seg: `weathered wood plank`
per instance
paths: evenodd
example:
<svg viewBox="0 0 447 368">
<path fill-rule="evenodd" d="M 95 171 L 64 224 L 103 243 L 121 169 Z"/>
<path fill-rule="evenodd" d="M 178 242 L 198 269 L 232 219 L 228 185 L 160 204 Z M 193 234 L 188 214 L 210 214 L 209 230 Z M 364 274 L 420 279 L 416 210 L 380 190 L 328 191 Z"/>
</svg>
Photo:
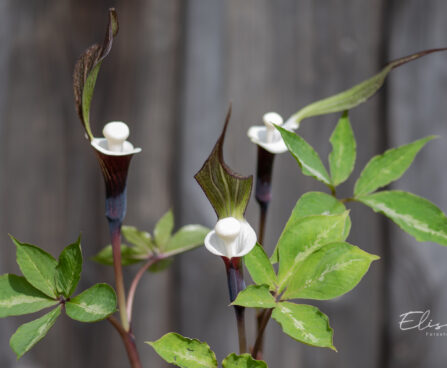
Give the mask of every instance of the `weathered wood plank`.
<svg viewBox="0 0 447 368">
<path fill-rule="evenodd" d="M 179 132 L 179 149 L 177 157 L 178 177 L 177 211 L 182 223 L 202 223 L 212 227 L 215 217 L 214 212 L 193 177 L 200 168 L 213 147 L 221 129 L 228 105 L 223 99 L 224 77 L 224 24 L 225 2 L 216 0 L 208 1 L 193 0 L 188 3 L 185 22 L 186 36 L 184 46 L 183 83 Z M 180 257 L 180 264 L 177 272 L 175 294 L 177 294 L 179 333 L 208 342 L 220 359 L 224 353 L 235 349 L 233 312 L 224 306 L 229 304 L 224 265 L 218 257 L 212 257 L 203 248 Z"/>
<path fill-rule="evenodd" d="M 0 137 L 4 134 L 3 129 L 4 125 L 3 121 L 5 116 L 5 111 L 7 107 L 7 101 L 9 81 L 9 70 L 11 63 L 11 55 L 13 28 L 13 20 L 11 16 L 11 1 L 5 1 L 0 4 L 0 43 L 2 46 L 0 49 Z M 14 355 L 10 354 L 9 341 L 9 337 L 15 326 L 13 320 L 4 320 L 0 322 L 0 366 L 10 367 L 14 362 Z M 0 259 L 0 270 L 5 270 L 9 262 L 8 256 L 9 253 L 7 244 L 3 243 L 2 247 L 2 251 Z M 1 170 L 0 177 L 2 181 L 6 178 L 7 173 Z"/>
<path fill-rule="evenodd" d="M 397 71 L 389 82 L 388 119 L 390 146 L 401 145 L 428 135 L 436 134 L 442 137 L 427 145 L 421 152 L 408 172 L 392 187 L 413 192 L 434 202 L 445 212 L 447 208 L 447 193 L 445 189 L 446 178 L 443 159 L 447 154 L 447 147 L 444 142 L 447 135 L 447 127 L 445 123 L 447 115 L 447 107 L 445 103 L 447 72 L 446 66 L 447 54 L 432 55 L 407 66 Z M 390 225 L 391 232 L 390 243 L 392 247 L 392 302 L 390 326 L 392 339 L 390 367 L 444 367 L 447 356 L 445 345 L 445 337 L 427 337 L 424 331 L 401 331 L 397 323 L 401 314 L 411 311 L 424 311 L 430 309 L 433 322 L 446 323 L 447 293 L 445 282 L 447 275 L 445 264 L 447 260 L 447 248 L 434 244 L 419 243 L 404 233 L 394 225 Z M 389 53 L 391 58 L 418 50 L 435 47 L 445 47 L 447 27 L 444 16 L 447 10 L 446 2 L 429 0 L 422 3 L 417 1 L 395 2 L 391 10 Z"/>
<path fill-rule="evenodd" d="M 70 79 L 70 69 L 64 52 L 66 45 L 65 33 L 67 17 L 67 3 L 43 3 L 41 7 L 24 7 L 23 3 L 13 2 L 8 16 L 12 18 L 12 45 L 6 101 L 6 110 L 2 117 L 1 168 L 6 175 L 2 176 L 1 219 L 1 237 L 4 250 L 1 256 L 8 260 L 2 266 L 2 272 L 16 272 L 14 249 L 7 235 L 9 232 L 24 241 L 40 244 L 53 254 L 59 252 L 68 239 L 65 204 L 66 206 L 67 152 L 65 141 L 65 124 L 72 110 L 66 110 L 67 102 L 71 102 Z M 42 362 L 48 366 L 56 365 L 70 354 L 66 343 L 59 349 L 50 348 L 60 341 L 65 341 L 66 334 L 63 322 L 50 332 L 47 340 L 28 357 L 29 361 Z M 18 323 L 33 319 L 28 317 L 13 320 L 7 335 L 12 335 Z M 9 349 L 7 353 L 11 361 L 15 360 L 13 352 Z"/>
<path fill-rule="evenodd" d="M 2 42 L 1 63 L 2 77 L 9 76 L 9 83 L 1 86 L 1 127 L 2 209 L 0 220 L 3 243 L 1 272 L 16 272 L 13 247 L 7 236 L 8 231 L 24 241 L 39 244 L 55 255 L 82 231 L 86 266 L 79 288 L 85 288 L 96 282 L 114 282 L 111 270 L 87 260 L 108 243 L 108 231 L 104 213 L 104 191 L 100 170 L 89 145 L 83 138 L 83 132 L 73 107 L 71 76 L 75 60 L 88 45 L 102 40 L 107 19 L 106 10 L 114 1 L 91 2 L 87 1 L 59 2 L 47 0 L 36 6 L 19 2 L 12 4 L 2 3 L 1 7 L 11 6 L 4 14 L 9 21 L 2 22 L 5 37 L 10 37 L 11 47 Z M 128 222 L 149 230 L 172 202 L 172 160 L 173 146 L 169 143 L 175 123 L 181 18 L 181 2 L 155 2 L 128 2 L 119 9 L 121 31 L 111 55 L 103 65 L 93 103 L 92 124 L 95 133 L 100 134 L 103 124 L 109 120 L 124 120 L 130 124 L 134 144 L 144 147 L 143 153 L 135 158 L 129 180 Z M 19 323 L 28 319 L 1 320 L 2 366 L 60 366 L 62 361 L 66 367 L 122 367 L 127 365 L 127 359 L 119 337 L 106 321 L 93 325 L 79 324 L 62 317 L 44 341 L 16 365 L 13 353 L 6 342 Z M 135 330 L 143 360 L 152 367 L 166 366 L 143 341 L 159 337 L 169 329 L 169 294 L 167 290 L 169 273 L 144 279 L 137 295 L 138 300 L 135 315 Z M 126 273 L 127 280 L 137 270 Z M 147 137 L 154 137 L 149 145 Z"/>
<path fill-rule="evenodd" d="M 111 99 L 113 105 L 124 104 L 112 115 L 114 108 L 107 114 L 109 119 L 126 114 L 132 127 L 132 141 L 143 149 L 142 153 L 137 155 L 132 163 L 131 174 L 129 178 L 127 223 L 152 232 L 155 222 L 173 206 L 176 169 L 174 158 L 178 111 L 178 100 L 180 91 L 178 87 L 181 58 L 181 45 L 183 6 L 181 1 L 162 1 L 140 2 L 136 1 L 123 8 L 121 13 L 122 25 L 122 42 L 116 42 L 117 64 L 120 70 L 114 70 L 117 78 Z M 134 317 L 134 332 L 137 337 L 137 343 L 144 366 L 157 368 L 167 366 L 144 341 L 155 340 L 173 329 L 171 318 L 175 311 L 176 295 L 172 293 L 171 282 L 171 270 L 158 274 L 148 274 L 141 283 L 136 295 Z M 128 279 L 136 272 L 134 267 L 128 274 Z"/>
<path fill-rule="evenodd" d="M 274 110 L 287 116 L 309 101 L 332 94 L 374 73 L 381 65 L 383 0 L 364 2 L 340 0 L 327 4 L 304 1 L 173 1 L 129 1 L 119 7 L 121 31 L 99 78 L 92 116 L 94 130 L 98 135 L 104 122 L 120 118 L 131 125 L 131 140 L 144 149 L 133 161 L 129 181 L 129 208 L 126 222 L 151 231 L 156 220 L 172 205 L 179 216 L 177 225 L 194 222 L 214 225 L 214 213 L 192 177 L 209 153 L 221 129 L 228 102 L 233 101 L 233 116 L 225 148 L 227 162 L 241 173 L 254 173 L 256 148 L 245 137 L 248 126 L 260 123 L 263 112 Z M 33 4 L 5 1 L 0 4 L 0 181 L 1 193 L 0 236 L 3 242 L 0 272 L 16 272 L 14 250 L 6 234 L 10 232 L 20 239 L 42 245 L 55 255 L 82 231 L 85 257 L 90 257 L 108 242 L 107 225 L 103 215 L 103 184 L 97 164 L 83 134 L 72 105 L 71 74 L 74 61 L 86 46 L 101 39 L 105 24 L 105 11 L 114 1 L 83 1 L 60 2 L 48 0 Z M 202 249 L 182 256 L 172 272 L 146 277 L 138 291 L 135 315 L 135 330 L 145 366 L 158 367 L 166 366 L 143 341 L 157 338 L 171 329 L 208 342 L 221 358 L 237 348 L 235 321 L 228 300 L 223 263 Z M 432 308 L 434 318 L 443 322 L 447 293 L 443 292 L 445 249 L 433 245 L 417 244 L 392 225 L 390 241 L 382 245 L 382 227 L 378 217 L 359 205 L 352 205 L 354 228 L 349 241 L 382 256 L 384 246 L 392 246 L 393 305 L 390 322 L 393 341 L 391 367 L 442 367 L 446 357 L 442 339 L 403 333 L 396 328 L 398 315 L 410 309 Z M 379 367 L 380 340 L 382 263 L 377 262 L 357 290 L 336 301 L 317 304 L 331 319 L 339 354 L 302 346 L 283 335 L 273 321 L 268 329 L 266 359 L 272 363 L 280 353 L 281 357 L 273 367 Z M 446 106 L 442 103 L 445 56 L 433 56 L 392 73 L 388 96 L 389 146 L 402 144 L 428 134 L 445 134 Z M 0 321 L 0 366 L 9 367 L 65 366 L 69 367 L 121 367 L 127 364 L 121 342 L 107 323 L 84 325 L 61 319 L 46 339 L 18 364 L 6 342 L 23 318 Z M 391 36 L 388 56 L 395 57 L 423 48 L 443 45 L 445 4 L 432 0 L 421 3 L 414 0 L 395 3 L 389 18 Z M 267 247 L 271 250 L 295 202 L 304 191 L 325 189 L 300 173 L 294 160 L 286 154 L 276 158 L 274 194 L 267 230 Z M 441 140 L 431 143 L 419 156 L 413 168 L 396 186 L 426 196 L 447 209 L 442 170 L 433 164 L 446 154 Z M 360 149 L 354 178 L 373 154 L 379 153 L 382 145 L 381 96 L 350 114 Z M 331 149 L 327 141 L 338 117 L 333 115 L 304 122 L 299 132 L 316 147 L 324 159 Z M 80 287 L 100 281 L 114 282 L 110 269 L 88 263 Z M 253 201 L 246 216 L 256 226 L 257 206 Z M 353 183 L 352 179 L 340 189 L 340 196 L 349 196 Z M 100 353 L 115 352 L 104 360 L 93 353 L 98 348 Z M 249 337 L 253 339 L 253 316 L 249 316 Z M 135 269 L 125 273 L 128 279 Z"/>
</svg>

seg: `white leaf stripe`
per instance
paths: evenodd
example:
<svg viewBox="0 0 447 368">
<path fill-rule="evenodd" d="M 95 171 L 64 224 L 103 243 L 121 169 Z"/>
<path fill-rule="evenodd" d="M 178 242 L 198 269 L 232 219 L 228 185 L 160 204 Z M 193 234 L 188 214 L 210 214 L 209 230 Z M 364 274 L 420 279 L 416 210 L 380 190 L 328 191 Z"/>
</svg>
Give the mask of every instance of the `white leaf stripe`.
<svg viewBox="0 0 447 368">
<path fill-rule="evenodd" d="M 385 186 L 401 177 L 409 167 L 418 153 L 434 136 L 430 136 L 399 147 L 390 149 L 386 151 L 382 154 L 374 157 L 370 160 L 362 171 L 359 178 L 355 184 L 354 191 L 355 195 L 364 195 L 372 192 L 379 188 Z"/>
<path fill-rule="evenodd" d="M 291 310 L 281 303 L 276 307 L 291 320 L 295 328 L 301 332 L 301 333 L 305 338 L 313 343 L 318 343 L 319 339 L 314 335 L 306 330 L 302 321 L 296 318 Z"/>
<path fill-rule="evenodd" d="M 322 247 L 326 243 L 327 239 L 327 235 L 339 225 L 339 221 L 335 221 L 332 225 L 328 227 L 324 230 L 319 233 L 312 244 L 308 245 L 303 251 L 298 253 L 295 257 L 292 265 L 288 270 L 286 274 L 282 277 L 280 282 L 279 289 L 282 290 L 284 286 L 288 283 L 289 279 L 294 276 L 300 263 L 303 261 L 313 253 Z M 295 230 L 297 231 L 289 230 L 292 233 L 298 233 L 299 229 Z M 346 217 L 341 218 L 345 221 Z"/>
<path fill-rule="evenodd" d="M 401 213 L 381 202 L 373 199 L 367 199 L 366 203 L 373 205 L 376 210 L 380 211 L 389 216 L 395 219 L 403 222 L 417 230 L 431 235 L 443 238 L 447 241 L 447 232 L 430 228 L 429 224 L 421 221 L 415 218 L 409 214 Z"/>
<path fill-rule="evenodd" d="M 176 357 L 179 357 L 183 359 L 184 360 L 197 363 L 198 364 L 203 365 L 204 368 L 210 368 L 209 361 L 205 359 L 204 360 L 200 359 L 198 359 L 198 357 L 187 350 L 182 350 L 184 351 L 179 351 L 175 353 Z"/>
<path fill-rule="evenodd" d="M 341 166 L 342 160 L 344 159 L 344 155 L 345 149 L 344 145 L 341 145 L 337 147 L 338 150 L 337 155 L 337 159 L 335 163 L 335 166 L 338 168 L 342 167 Z"/>
<path fill-rule="evenodd" d="M 326 184 L 330 185 L 331 183 L 329 176 L 318 154 L 308 142 L 307 142 L 300 136 L 280 127 L 277 127 L 286 145 L 288 150 L 293 156 L 301 167 L 304 174 L 313 176 Z M 308 161 L 312 161 L 313 166 L 309 165 Z"/>
<path fill-rule="evenodd" d="M 18 295 L 8 299 L 5 299 L 1 298 L 0 301 L 0 308 L 12 308 L 19 305 L 21 306 L 29 304 L 40 303 L 48 303 L 49 305 L 57 303 L 57 301 L 49 299 L 44 299 L 40 297 L 35 297 L 23 294 L 22 295 Z"/>
<path fill-rule="evenodd" d="M 38 328 L 37 332 L 32 340 L 29 341 L 28 346 L 32 346 L 39 341 L 42 337 L 42 336 L 46 334 L 53 325 L 55 320 L 60 313 L 60 308 L 56 308 L 55 311 L 50 312 L 46 317 L 47 321 Z"/>
<path fill-rule="evenodd" d="M 18 357 L 19 358 L 28 351 L 39 341 L 43 338 L 54 324 L 62 309 L 58 307 L 45 315 L 33 321 L 21 325 L 13 335 L 10 340 L 10 345 Z"/>
<path fill-rule="evenodd" d="M 214 352 L 210 349 L 209 345 L 196 339 L 187 338 L 175 333 L 168 333 L 155 342 L 145 342 L 153 347 L 156 352 L 167 362 L 180 367 L 211 368 L 216 368 L 218 366 Z"/>
<path fill-rule="evenodd" d="M 103 316 L 110 313 L 110 308 L 103 304 L 88 304 L 84 302 L 79 303 L 67 302 L 68 303 L 73 307 L 77 307 L 81 309 L 85 312 L 90 314 L 93 315 Z"/>
<path fill-rule="evenodd" d="M 300 162 L 304 169 L 308 171 L 309 173 L 317 178 L 327 184 L 330 184 L 330 181 L 317 170 L 308 165 L 303 161 L 301 160 L 296 156 L 297 158 Z"/>
<path fill-rule="evenodd" d="M 347 267 L 353 263 L 358 262 L 363 262 L 366 260 L 362 259 L 352 259 L 350 260 L 345 262 L 339 263 L 334 264 L 329 266 L 321 273 L 317 279 L 307 279 L 303 288 L 304 289 L 311 287 L 315 282 L 323 282 L 326 276 L 327 275 L 333 272 L 339 271 L 342 270 Z"/>
</svg>

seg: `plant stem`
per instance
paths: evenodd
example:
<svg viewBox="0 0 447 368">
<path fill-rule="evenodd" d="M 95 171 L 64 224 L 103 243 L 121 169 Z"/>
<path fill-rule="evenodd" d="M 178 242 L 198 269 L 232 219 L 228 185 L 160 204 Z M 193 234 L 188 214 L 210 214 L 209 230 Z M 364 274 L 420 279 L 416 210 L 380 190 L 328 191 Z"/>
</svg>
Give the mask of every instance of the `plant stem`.
<svg viewBox="0 0 447 368">
<path fill-rule="evenodd" d="M 119 324 L 112 316 L 109 320 L 117 329 L 123 340 L 132 368 L 141 368 L 141 364 L 139 358 L 133 335 L 127 315 L 126 300 L 121 257 L 121 228 L 126 212 L 127 205 L 126 190 L 126 182 L 129 165 L 133 154 L 116 156 L 107 154 L 95 149 L 98 160 L 104 179 L 106 189 L 105 214 L 108 221 L 112 245 L 116 291 L 121 322 Z"/>
<path fill-rule="evenodd" d="M 352 202 L 356 200 L 356 198 L 353 198 L 349 197 L 347 198 L 339 199 L 339 201 L 343 203 Z"/>
<path fill-rule="evenodd" d="M 260 201 L 260 215 L 259 230 L 258 241 L 261 246 L 264 242 L 265 226 L 268 209 L 268 205 L 263 205 Z M 264 315 L 265 310 L 261 309 L 263 310 L 258 309 L 256 313 L 257 333 L 259 334 L 260 328 L 261 330 L 261 325 Z M 260 343 L 260 349 L 262 353 L 263 347 L 263 338 Z"/>
<path fill-rule="evenodd" d="M 242 354 L 247 352 L 246 332 L 245 327 L 245 307 L 235 306 L 234 308 L 236 316 L 238 332 L 239 346 L 239 353 Z"/>
<path fill-rule="evenodd" d="M 264 244 L 264 240 L 265 228 L 266 221 L 268 209 L 268 206 L 263 206 L 261 203 L 260 208 L 260 213 L 259 226 L 258 243 L 262 245 Z"/>
<path fill-rule="evenodd" d="M 329 185 L 329 188 L 331 192 L 331 195 L 336 198 L 336 190 L 334 186 L 333 185 Z"/>
<path fill-rule="evenodd" d="M 128 357 L 132 368 L 142 368 L 138 352 L 136 348 L 134 336 L 130 331 L 126 331 L 119 322 L 112 316 L 106 318 L 115 328 L 120 335 L 122 339 L 125 346 Z"/>
<path fill-rule="evenodd" d="M 271 198 L 271 188 L 272 174 L 275 155 L 258 146 L 257 162 L 256 183 L 255 197 L 260 206 L 260 222 L 258 238 L 258 241 L 263 247 L 264 243 L 264 238 L 265 226 L 268 208 Z"/>
<path fill-rule="evenodd" d="M 255 197 L 260 207 L 260 216 L 258 234 L 258 243 L 264 247 L 264 239 L 267 215 L 270 201 L 271 201 L 271 187 L 273 167 L 275 155 L 258 146 L 256 182 L 256 190 Z M 262 326 L 262 321 L 265 314 L 263 309 L 256 312 L 257 328 L 258 337 Z M 261 338 L 258 349 L 262 352 L 263 348 L 263 338 Z"/>
<path fill-rule="evenodd" d="M 269 309 L 267 310 L 266 310 L 261 314 L 263 318 L 260 322 L 259 326 L 258 333 L 252 352 L 252 358 L 257 359 L 261 358 L 262 352 L 263 338 L 265 330 L 266 327 L 271 317 L 273 310 L 274 309 Z M 259 323 L 259 318 L 258 321 Z"/>
<path fill-rule="evenodd" d="M 121 221 L 109 221 L 109 225 L 111 234 L 114 263 L 114 269 L 116 285 L 116 290 L 121 321 L 121 324 L 112 316 L 108 317 L 109 322 L 116 328 L 122 339 L 132 368 L 142 368 L 137 348 L 136 348 L 134 336 L 130 328 L 130 323 L 127 314 L 125 291 L 123 277 L 121 259 Z"/>
<path fill-rule="evenodd" d="M 118 302 L 119 311 L 122 325 L 125 330 L 128 331 L 130 330 L 130 326 L 127 315 L 126 308 L 126 300 L 122 269 L 121 256 L 121 221 L 109 221 L 113 253 L 114 267 L 116 290 Z"/>
<path fill-rule="evenodd" d="M 267 310 L 263 309 L 258 309 L 256 313 L 256 314 L 257 336 L 261 336 L 258 344 L 259 346 L 258 348 L 259 350 L 261 356 L 263 351 L 264 345 L 264 338 L 262 333 L 261 335 L 262 325 Z"/>
<path fill-rule="evenodd" d="M 226 257 L 221 257 L 224 261 L 226 267 L 227 277 L 230 299 L 231 304 L 235 300 L 239 292 L 245 289 L 245 284 L 243 276 L 242 259 L 238 257 L 234 257 L 230 259 Z M 247 350 L 246 342 L 245 321 L 245 307 L 238 306 L 234 306 L 237 324 L 238 331 L 239 345 L 240 354 L 245 353 Z"/>
<path fill-rule="evenodd" d="M 130 324 L 132 320 L 132 316 L 133 302 L 135 297 L 135 293 L 138 285 L 142 277 L 149 267 L 155 263 L 155 262 L 159 259 L 150 257 L 145 263 L 138 271 L 133 280 L 130 287 L 127 299 L 127 315 L 129 323 Z"/>
</svg>

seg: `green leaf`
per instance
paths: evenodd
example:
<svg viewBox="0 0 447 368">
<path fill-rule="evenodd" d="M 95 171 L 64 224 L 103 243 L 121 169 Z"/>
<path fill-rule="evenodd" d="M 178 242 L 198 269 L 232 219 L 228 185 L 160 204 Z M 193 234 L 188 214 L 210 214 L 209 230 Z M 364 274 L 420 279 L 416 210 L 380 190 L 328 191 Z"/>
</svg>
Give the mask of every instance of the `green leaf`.
<svg viewBox="0 0 447 368">
<path fill-rule="evenodd" d="M 194 177 L 204 192 L 214 209 L 219 219 L 230 217 L 234 217 L 242 220 L 251 194 L 253 177 L 252 176 L 246 177 L 241 176 L 232 171 L 225 163 L 223 159 L 223 144 L 231 113 L 231 108 L 230 106 L 222 133 L 208 158 L 200 170 Z"/>
<path fill-rule="evenodd" d="M 321 192 L 310 192 L 303 194 L 296 204 L 286 226 L 295 222 L 301 218 L 314 215 L 328 215 L 343 214 L 346 210 L 344 204 L 334 197 L 328 194 Z M 348 237 L 351 227 L 351 221 L 348 215 L 346 222 L 345 233 L 344 240 Z M 277 246 L 270 260 L 273 263 L 278 262 L 278 248 Z"/>
<path fill-rule="evenodd" d="M 379 73 L 347 90 L 332 96 L 312 103 L 306 106 L 290 117 L 286 123 L 290 128 L 295 129 L 304 118 L 349 110 L 363 103 L 377 92 L 383 84 L 389 72 L 394 69 L 406 63 L 431 53 L 446 50 L 445 48 L 426 50 L 398 59 L 391 62 L 384 67 Z"/>
<path fill-rule="evenodd" d="M 76 109 L 90 141 L 93 137 L 90 125 L 90 108 L 97 77 L 103 60 L 109 53 L 112 47 L 113 39 L 118 32 L 118 22 L 117 15 L 114 9 L 109 9 L 109 21 L 106 34 L 105 39 L 102 45 L 94 44 L 87 49 L 76 63 L 73 75 L 73 85 Z"/>
<path fill-rule="evenodd" d="M 297 161 L 302 170 L 302 173 L 307 176 L 311 176 L 320 181 L 330 186 L 331 185 L 331 180 L 328 173 L 321 160 L 317 152 L 313 149 L 311 145 L 298 135 L 294 133 L 277 126 L 276 128 L 280 131 L 282 137 L 289 151 Z"/>
<path fill-rule="evenodd" d="M 123 266 L 126 266 L 141 262 L 146 259 L 150 255 L 142 255 L 139 251 L 134 249 L 134 247 L 129 247 L 123 244 L 121 246 L 121 262 Z M 111 245 L 108 245 L 99 252 L 98 254 L 91 258 L 94 261 L 101 264 L 110 266 L 113 265 L 113 250 Z"/>
<path fill-rule="evenodd" d="M 329 161 L 332 180 L 333 185 L 336 186 L 346 181 L 352 172 L 353 171 L 356 158 L 356 143 L 353 131 L 349 119 L 347 110 L 340 119 L 335 129 L 330 138 L 333 149 L 329 156 Z"/>
<path fill-rule="evenodd" d="M 186 338 L 176 333 L 168 333 L 155 342 L 145 342 L 153 347 L 156 352 L 167 362 L 183 368 L 217 368 L 218 366 L 215 354 L 210 348 L 208 344 L 195 339 Z"/>
<path fill-rule="evenodd" d="M 266 363 L 263 361 L 253 359 L 250 354 L 236 355 L 234 352 L 225 358 L 222 362 L 222 367 L 225 368 L 268 368 Z"/>
<path fill-rule="evenodd" d="M 301 218 L 314 215 L 328 215 L 341 214 L 345 212 L 346 208 L 343 203 L 338 200 L 334 197 L 326 193 L 320 192 L 308 192 L 303 194 L 297 202 L 288 221 L 289 222 L 293 222 Z"/>
<path fill-rule="evenodd" d="M 279 284 L 279 292 L 283 291 L 292 277 L 297 272 L 303 261 L 316 251 L 326 244 L 339 241 L 344 241 L 346 224 L 348 213 L 347 211 L 339 215 L 323 215 L 303 217 L 293 222 L 288 222 L 281 235 L 277 245 L 279 253 L 279 270 L 278 274 Z"/>
<path fill-rule="evenodd" d="M 154 245 L 151 236 L 148 232 L 143 231 L 139 231 L 136 227 L 132 226 L 122 226 L 122 234 L 126 241 L 134 246 L 134 250 L 139 253 L 143 254 L 147 254 L 152 252 Z"/>
<path fill-rule="evenodd" d="M 402 146 L 393 149 L 387 150 L 384 154 L 376 156 L 371 159 L 363 170 L 355 185 L 354 191 L 354 195 L 357 196 L 368 194 L 382 187 L 383 187 L 400 178 L 409 167 L 417 154 L 424 146 L 429 141 L 436 137 L 430 136 Z"/>
<path fill-rule="evenodd" d="M 166 245 L 163 250 L 163 254 L 171 256 L 191 250 L 202 245 L 203 245 L 205 237 L 210 230 L 209 228 L 199 225 L 186 225 L 181 228 L 171 237 Z"/>
<path fill-rule="evenodd" d="M 57 261 L 49 254 L 36 246 L 20 242 L 12 236 L 10 236 L 16 247 L 16 259 L 21 271 L 29 283 L 42 292 L 47 295 L 54 298 L 57 297 L 56 288 L 56 271 Z"/>
<path fill-rule="evenodd" d="M 174 219 L 173 214 L 171 209 L 166 214 L 162 216 L 155 226 L 154 231 L 154 236 L 156 244 L 159 249 L 163 249 L 166 244 L 170 238 L 174 227 Z"/>
<path fill-rule="evenodd" d="M 264 250 L 261 245 L 257 243 L 251 252 L 244 256 L 244 262 L 249 272 L 251 277 L 256 284 L 260 285 L 264 284 L 269 285 L 271 290 L 275 289 L 277 282 L 277 278 L 274 270 Z"/>
<path fill-rule="evenodd" d="M 105 319 L 116 311 L 116 297 L 114 289 L 106 284 L 96 284 L 70 300 L 65 305 L 66 312 L 69 317 L 80 322 L 94 322 Z"/>
<path fill-rule="evenodd" d="M 273 311 L 272 316 L 281 326 L 284 332 L 296 340 L 309 345 L 319 347 L 326 347 L 337 351 L 333 345 L 333 331 L 329 324 L 328 317 L 317 308 L 313 306 L 300 304 L 296 304 L 288 302 L 280 302 Z"/>
<path fill-rule="evenodd" d="M 39 318 L 31 322 L 26 323 L 20 326 L 10 339 L 10 346 L 17 356 L 18 360 L 46 335 L 57 319 L 61 312 L 61 308 L 57 307 L 50 312 Z"/>
<path fill-rule="evenodd" d="M 296 204 L 288 221 L 288 223 L 292 223 L 301 218 L 314 215 L 336 215 L 346 213 L 346 206 L 336 198 L 326 193 L 320 192 L 309 192 L 304 194 L 303 194 Z M 346 219 L 345 239 L 348 237 L 351 226 L 351 221 L 348 215 Z"/>
<path fill-rule="evenodd" d="M 245 289 L 240 292 L 237 296 L 235 300 L 231 305 L 236 305 L 254 308 L 273 308 L 276 304 L 276 300 L 270 292 L 268 285 L 250 285 Z"/>
<path fill-rule="evenodd" d="M 399 191 L 383 191 L 358 198 L 357 200 L 372 208 L 376 212 L 380 212 L 391 219 L 405 231 L 414 237 L 417 241 L 426 241 L 435 242 L 442 245 L 447 245 L 447 219 L 443 212 L 436 206 L 426 199 L 407 192 Z"/>
<path fill-rule="evenodd" d="M 0 276 L 0 318 L 1 318 L 32 313 L 57 304 L 59 300 L 50 299 L 44 294 L 32 286 L 25 278 L 11 274 L 7 274 Z"/>
<path fill-rule="evenodd" d="M 71 296 L 75 290 L 79 282 L 82 269 L 82 265 L 83 261 L 80 243 L 80 236 L 76 243 L 71 244 L 64 249 L 60 255 L 58 264 L 56 267 L 56 280 L 58 291 L 64 295 L 67 298 Z"/>
<path fill-rule="evenodd" d="M 294 299 L 292 298 L 327 300 L 340 296 L 350 291 L 357 285 L 368 270 L 371 262 L 380 258 L 347 243 L 329 243 L 309 256 L 300 266 L 297 273 L 293 275 L 284 294 L 281 299 Z"/>
<path fill-rule="evenodd" d="M 166 258 L 168 259 L 163 259 L 159 260 L 149 267 L 148 270 L 150 272 L 155 273 L 163 271 L 169 267 L 172 263 L 174 259 L 172 258 Z"/>
</svg>

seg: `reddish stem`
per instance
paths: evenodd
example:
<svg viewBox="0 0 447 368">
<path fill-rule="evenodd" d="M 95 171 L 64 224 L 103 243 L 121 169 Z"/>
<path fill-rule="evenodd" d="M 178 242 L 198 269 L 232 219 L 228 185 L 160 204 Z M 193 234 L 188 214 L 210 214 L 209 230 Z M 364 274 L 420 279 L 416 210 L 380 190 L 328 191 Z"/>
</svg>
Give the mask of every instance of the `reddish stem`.
<svg viewBox="0 0 447 368">
<path fill-rule="evenodd" d="M 229 291 L 230 297 L 230 302 L 233 302 L 236 298 L 239 292 L 245 289 L 245 284 L 243 276 L 242 259 L 238 257 L 235 257 L 230 259 L 226 257 L 222 257 L 226 267 L 228 284 Z M 247 349 L 246 339 L 245 324 L 245 308 L 240 306 L 235 305 L 234 308 L 236 317 L 238 332 L 239 344 L 239 348 L 240 354 L 246 353 Z"/>
<path fill-rule="evenodd" d="M 265 310 L 265 312 L 261 314 L 262 318 L 259 324 L 258 334 L 256 340 L 255 344 L 252 351 L 252 357 L 255 359 L 260 359 L 262 354 L 263 340 L 265 329 L 269 321 L 273 311 L 273 309 L 267 309 L 269 310 Z"/>
<path fill-rule="evenodd" d="M 127 317 L 126 308 L 126 299 L 121 260 L 121 223 L 119 222 L 109 221 L 111 237 L 112 244 L 113 254 L 113 260 L 116 288 L 117 297 L 120 316 L 122 325 L 125 330 L 128 331 L 130 330 L 130 325 Z"/>
<path fill-rule="evenodd" d="M 128 295 L 127 300 L 127 313 L 129 324 L 131 323 L 132 317 L 133 301 L 134 303 L 135 293 L 138 285 L 142 277 L 149 267 L 159 260 L 156 258 L 149 258 L 145 264 L 141 267 L 135 276 L 131 284 Z"/>
<path fill-rule="evenodd" d="M 126 331 L 119 322 L 112 315 L 106 319 L 110 322 L 120 335 L 123 341 L 132 368 L 142 368 L 139 356 L 135 343 L 134 335 L 130 331 Z"/>
</svg>

